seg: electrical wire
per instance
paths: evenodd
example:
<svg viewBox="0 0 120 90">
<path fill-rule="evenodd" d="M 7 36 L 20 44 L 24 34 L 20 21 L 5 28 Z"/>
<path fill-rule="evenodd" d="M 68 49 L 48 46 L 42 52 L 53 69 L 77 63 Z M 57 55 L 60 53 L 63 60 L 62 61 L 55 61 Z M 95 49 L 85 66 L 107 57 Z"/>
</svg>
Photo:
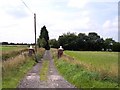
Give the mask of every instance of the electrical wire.
<svg viewBox="0 0 120 90">
<path fill-rule="evenodd" d="M 28 5 L 23 1 L 25 0 L 21 0 L 25 7 L 33 14 L 35 13 L 30 9 L 32 8 L 28 7 Z M 36 21 L 38 27 L 39 26 L 40 27 L 39 23 Z M 38 17 L 38 16 L 37 15 L 37 17 Z"/>
<path fill-rule="evenodd" d="M 21 0 L 25 7 L 33 14 L 35 13 L 31 10 L 31 8 L 23 1 L 25 0 Z M 39 28 L 42 26 L 36 21 L 36 26 Z"/>
<path fill-rule="evenodd" d="M 21 0 L 25 7 L 33 14 L 35 14 L 33 12 L 23 0 Z"/>
</svg>

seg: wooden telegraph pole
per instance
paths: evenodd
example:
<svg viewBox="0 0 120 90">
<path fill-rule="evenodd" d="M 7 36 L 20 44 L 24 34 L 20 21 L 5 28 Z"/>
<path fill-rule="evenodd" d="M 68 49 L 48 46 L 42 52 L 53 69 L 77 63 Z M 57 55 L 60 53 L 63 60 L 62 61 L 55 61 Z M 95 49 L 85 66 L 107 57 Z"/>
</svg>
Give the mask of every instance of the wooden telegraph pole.
<svg viewBox="0 0 120 90">
<path fill-rule="evenodd" d="M 36 14 L 34 12 L 34 24 L 35 36 L 35 51 L 37 54 L 37 50 L 36 37 Z"/>
</svg>

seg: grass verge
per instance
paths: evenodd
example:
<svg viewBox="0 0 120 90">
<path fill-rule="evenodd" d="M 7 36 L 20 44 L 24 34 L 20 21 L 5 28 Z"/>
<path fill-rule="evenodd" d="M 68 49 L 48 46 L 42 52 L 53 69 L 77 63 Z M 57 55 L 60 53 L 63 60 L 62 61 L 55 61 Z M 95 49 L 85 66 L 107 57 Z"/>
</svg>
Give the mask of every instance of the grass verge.
<svg viewBox="0 0 120 90">
<path fill-rule="evenodd" d="M 44 60 L 42 64 L 42 68 L 40 72 L 40 80 L 42 81 L 46 81 L 47 79 L 48 71 L 49 65 L 49 61 L 48 60 Z"/>
<path fill-rule="evenodd" d="M 56 55 L 57 56 L 53 51 L 54 55 L 54 62 L 60 74 L 68 81 L 72 84 L 76 86 L 78 88 L 85 88 L 83 89 L 88 88 L 111 88 L 115 89 L 116 88 L 117 90 L 118 86 L 118 83 L 114 81 L 109 77 L 107 77 L 107 76 L 103 78 L 103 76 L 101 79 L 101 74 L 99 72 L 91 71 L 87 69 L 84 67 L 83 66 L 83 65 L 71 62 L 67 60 L 64 59 L 66 58 L 57 59 Z"/>
<path fill-rule="evenodd" d="M 100 77 L 99 73 L 93 72 L 88 71 L 79 65 L 71 64 L 65 61 L 66 60 L 58 59 L 60 60 L 55 59 L 55 64 L 58 70 L 65 78 L 67 80 L 78 88 L 116 88 L 118 87 L 118 83 L 113 82 L 109 80 L 106 77 L 106 81 L 105 79 L 103 80 L 100 79 Z"/>
<path fill-rule="evenodd" d="M 25 59 L 24 63 L 20 64 L 19 62 L 19 65 L 16 66 L 8 69 L 7 67 L 5 71 L 5 68 L 4 71 L 1 73 L 3 74 L 2 77 L 2 88 L 16 88 L 18 85 L 22 77 L 23 79 L 24 76 L 28 71 L 29 70 L 32 68 L 35 63 L 35 62 L 32 58 L 28 58 L 26 59 Z"/>
<path fill-rule="evenodd" d="M 19 55 L 6 61 L 2 61 L 2 88 L 16 88 L 19 84 L 20 81 L 25 75 L 33 66 L 34 65 L 36 64 L 35 60 L 34 55 L 32 57 L 28 57 L 28 54 L 26 53 L 23 54 L 25 55 Z M 38 49 L 39 55 L 37 55 L 39 59 L 40 60 L 44 52 L 44 49 L 42 48 L 40 48 Z"/>
</svg>

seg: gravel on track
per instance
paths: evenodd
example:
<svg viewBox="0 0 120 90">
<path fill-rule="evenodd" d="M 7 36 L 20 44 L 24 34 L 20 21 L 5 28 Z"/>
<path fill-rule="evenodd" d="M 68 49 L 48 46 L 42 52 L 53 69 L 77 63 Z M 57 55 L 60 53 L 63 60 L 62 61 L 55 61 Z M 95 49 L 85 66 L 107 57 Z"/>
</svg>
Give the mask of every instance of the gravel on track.
<svg viewBox="0 0 120 90">
<path fill-rule="evenodd" d="M 23 79 L 24 80 L 21 80 L 19 85 L 18 88 L 74 88 L 76 87 L 72 85 L 67 81 L 60 75 L 59 74 L 54 64 L 54 62 L 52 58 L 52 56 L 50 52 L 50 50 L 46 50 L 43 56 L 43 59 L 42 58 L 41 62 L 37 63 L 26 75 Z M 43 60 L 50 60 L 49 61 L 49 69 L 47 75 L 48 73 L 47 77 L 48 77 L 47 81 L 41 81 L 40 78 L 40 71 L 42 67 L 42 64 Z"/>
</svg>

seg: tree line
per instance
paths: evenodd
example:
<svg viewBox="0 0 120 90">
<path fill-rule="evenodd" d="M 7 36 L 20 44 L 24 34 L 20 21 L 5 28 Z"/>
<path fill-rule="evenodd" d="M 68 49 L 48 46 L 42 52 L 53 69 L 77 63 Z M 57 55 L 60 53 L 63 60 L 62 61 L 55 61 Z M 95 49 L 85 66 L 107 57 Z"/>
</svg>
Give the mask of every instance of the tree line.
<svg viewBox="0 0 120 90">
<path fill-rule="evenodd" d="M 60 36 L 59 36 L 58 40 L 54 39 L 49 40 L 49 32 L 48 32 L 46 27 L 44 26 L 43 26 L 40 31 L 40 35 L 38 39 L 37 38 L 37 43 L 39 47 L 42 47 L 46 49 L 47 50 L 48 50 L 51 48 L 49 47 L 54 48 L 59 48 L 61 45 L 64 49 L 65 50 L 73 50 L 80 51 L 78 50 L 85 51 L 120 51 L 120 42 L 117 42 L 111 38 L 108 38 L 104 40 L 104 39 L 99 36 L 101 35 L 99 35 L 95 32 L 91 32 L 87 35 L 84 33 L 79 33 L 77 36 L 75 33 L 71 33 L 69 32 L 64 34 Z"/>
<path fill-rule="evenodd" d="M 64 34 L 60 36 L 59 36 L 58 40 L 54 39 L 49 40 L 50 46 L 52 48 L 58 48 L 60 46 L 64 46 L 62 47 L 66 50 L 75 50 L 80 51 L 78 50 L 85 51 L 120 51 L 120 42 L 117 42 L 111 38 L 108 38 L 104 40 L 104 39 L 100 37 L 97 33 L 93 32 L 91 32 L 87 35 L 84 33 L 79 33 L 77 36 L 75 33 L 71 33 L 69 32 L 65 34 Z"/>
<path fill-rule="evenodd" d="M 42 47 L 46 49 L 46 50 L 50 50 L 50 48 L 59 48 L 61 45 L 64 49 L 65 50 L 72 50 L 81 51 L 79 50 L 84 51 L 118 51 L 119 53 L 120 49 L 120 42 L 117 42 L 111 38 L 108 38 L 104 40 L 104 39 L 99 36 L 101 35 L 99 35 L 95 32 L 91 32 L 87 35 L 84 33 L 80 33 L 76 35 L 75 33 L 70 33 L 70 32 L 62 34 L 64 35 L 59 36 L 58 40 L 54 39 L 49 40 L 49 33 L 46 27 L 47 26 L 43 26 L 40 31 L 40 34 L 37 40 L 37 43 L 38 47 Z M 3 42 L 0 44 L 5 45 L 30 45 L 30 44 L 24 43 L 13 43 Z M 31 45 L 36 45 L 33 43 L 32 42 Z"/>
<path fill-rule="evenodd" d="M 0 42 L 1 45 L 35 45 L 35 43 L 16 43 L 10 42 L 12 43 L 6 42 Z"/>
</svg>

